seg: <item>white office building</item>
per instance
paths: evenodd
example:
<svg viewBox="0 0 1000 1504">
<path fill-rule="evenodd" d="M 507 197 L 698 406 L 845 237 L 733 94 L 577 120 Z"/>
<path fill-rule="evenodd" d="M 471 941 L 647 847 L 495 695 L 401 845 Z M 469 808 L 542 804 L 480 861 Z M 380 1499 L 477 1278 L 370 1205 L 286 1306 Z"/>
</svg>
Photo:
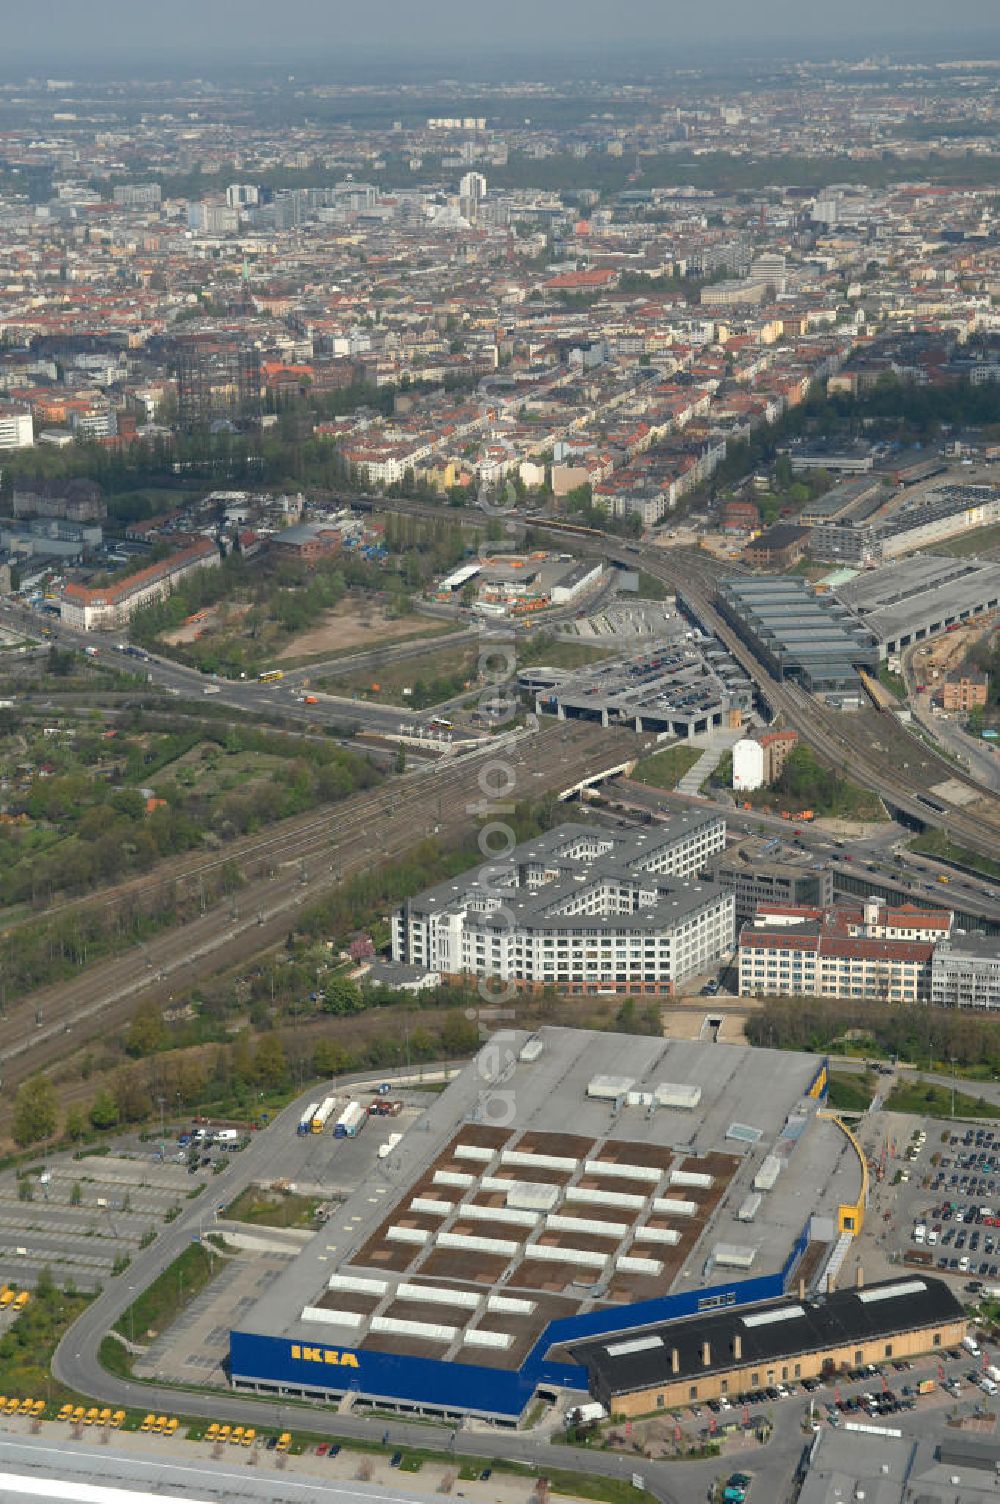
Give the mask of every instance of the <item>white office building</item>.
<svg viewBox="0 0 1000 1504">
<path fill-rule="evenodd" d="M 392 959 L 453 977 L 486 976 L 531 989 L 550 985 L 565 993 L 672 993 L 677 983 L 713 968 L 733 953 L 735 937 L 734 896 L 699 875 L 709 857 L 725 848 L 725 822 L 714 815 L 693 811 L 678 815 L 662 826 L 639 831 L 614 831 L 567 824 L 512 849 L 507 856 L 443 883 L 404 903 L 393 916 Z"/>
<path fill-rule="evenodd" d="M 34 442 L 32 414 L 28 410 L 0 403 L 0 450 L 9 450 L 32 446 Z"/>
<path fill-rule="evenodd" d="M 979 1009 L 1000 1009 L 1000 937 L 975 934 L 967 935 L 953 933 L 952 937 L 935 947 L 931 971 L 931 1002 L 940 1006 Z"/>
</svg>

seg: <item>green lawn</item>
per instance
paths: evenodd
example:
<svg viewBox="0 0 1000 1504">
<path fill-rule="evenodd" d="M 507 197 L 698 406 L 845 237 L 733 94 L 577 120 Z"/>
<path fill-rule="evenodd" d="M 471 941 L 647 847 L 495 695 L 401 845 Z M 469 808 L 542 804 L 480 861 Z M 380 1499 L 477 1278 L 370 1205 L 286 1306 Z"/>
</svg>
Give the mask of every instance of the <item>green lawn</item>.
<svg viewBox="0 0 1000 1504">
<path fill-rule="evenodd" d="M 886 1103 L 886 1110 L 943 1119 L 952 1118 L 952 1094 L 951 1089 L 923 1082 L 905 1083 L 900 1082 L 892 1091 Z M 975 1119 L 1000 1119 L 1000 1109 L 991 1105 L 982 1097 L 978 1098 L 957 1091 L 954 1098 L 954 1116 L 958 1118 Z"/>
<path fill-rule="evenodd" d="M 886 663 L 882 662 L 879 667 L 878 678 L 882 685 L 892 694 L 902 701 L 906 699 L 906 686 L 902 675 L 894 672 L 889 669 Z"/>
<path fill-rule="evenodd" d="M 858 1075 L 831 1071 L 829 1077 L 829 1106 L 835 1109 L 863 1112 L 867 1110 L 874 1096 L 874 1078 L 868 1073 Z"/>
<path fill-rule="evenodd" d="M 641 599 L 661 601 L 667 599 L 671 593 L 667 586 L 655 576 L 644 570 L 639 569 L 639 586 L 638 595 Z"/>
<path fill-rule="evenodd" d="M 548 1470 L 546 1474 L 551 1492 L 596 1501 L 605 1501 L 609 1504 L 643 1504 L 648 1498 L 647 1494 L 623 1479 L 559 1470 Z"/>
<path fill-rule="evenodd" d="M 227 1207 L 224 1215 L 228 1218 L 255 1225 L 312 1229 L 316 1227 L 315 1212 L 320 1203 L 319 1198 L 292 1194 L 270 1193 L 248 1188 Z"/>
<path fill-rule="evenodd" d="M 132 1377 L 131 1364 L 132 1356 L 127 1348 L 112 1335 L 108 1334 L 101 1339 L 98 1352 L 99 1363 L 106 1371 L 118 1377 L 128 1379 Z"/>
<path fill-rule="evenodd" d="M 682 742 L 640 760 L 633 775 L 634 780 L 663 789 L 673 789 L 679 780 L 701 758 L 701 750 Z"/>
<path fill-rule="evenodd" d="M 219 1257 L 211 1257 L 200 1243 L 193 1243 L 141 1293 L 115 1324 L 116 1331 L 140 1344 L 146 1344 L 169 1327 L 185 1307 L 208 1283 L 220 1266 Z"/>
</svg>

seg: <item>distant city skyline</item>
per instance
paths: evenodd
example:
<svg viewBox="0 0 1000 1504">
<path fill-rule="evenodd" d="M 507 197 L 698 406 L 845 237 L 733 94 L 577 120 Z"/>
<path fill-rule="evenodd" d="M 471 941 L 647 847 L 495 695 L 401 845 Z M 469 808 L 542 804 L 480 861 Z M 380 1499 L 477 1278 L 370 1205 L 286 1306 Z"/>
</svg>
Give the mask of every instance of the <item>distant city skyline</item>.
<svg viewBox="0 0 1000 1504">
<path fill-rule="evenodd" d="M 946 54 L 998 52 L 994 0 L 954 0 L 944 12 L 936 0 L 842 0 L 835 8 L 814 8 L 787 0 L 720 0 L 707 12 L 696 12 L 678 0 L 622 0 L 613 7 L 590 0 L 510 0 L 501 8 L 470 5 L 466 0 L 426 0 L 421 6 L 386 0 L 362 8 L 336 0 L 287 0 L 280 8 L 262 0 L 175 0 L 168 6 L 153 6 L 141 0 L 97 0 L 83 9 L 71 0 L 42 0 L 6 15 L 2 72 L 22 66 L 147 67 L 155 71 L 171 64 L 245 60 L 311 67 L 366 53 L 377 66 L 434 59 L 453 63 L 465 53 L 467 62 L 536 61 L 543 69 L 558 65 L 560 56 L 581 56 L 600 49 L 617 59 L 652 48 L 657 54 L 720 55 L 739 47 L 758 58 L 773 52 L 787 55 L 815 49 L 826 55 L 856 55 L 864 49 L 921 51 L 938 44 Z"/>
</svg>

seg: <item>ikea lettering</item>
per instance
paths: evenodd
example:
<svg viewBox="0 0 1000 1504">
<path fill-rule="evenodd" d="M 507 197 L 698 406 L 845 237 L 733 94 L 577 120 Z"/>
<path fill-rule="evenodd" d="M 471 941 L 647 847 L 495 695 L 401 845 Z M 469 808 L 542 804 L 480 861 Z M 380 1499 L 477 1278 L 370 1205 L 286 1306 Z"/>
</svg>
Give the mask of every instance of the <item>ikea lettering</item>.
<svg viewBox="0 0 1000 1504">
<path fill-rule="evenodd" d="M 359 1366 L 357 1354 L 312 1346 L 305 1346 L 297 1344 L 291 1344 L 291 1355 L 293 1359 L 335 1366 L 347 1366 L 357 1369 Z"/>
</svg>

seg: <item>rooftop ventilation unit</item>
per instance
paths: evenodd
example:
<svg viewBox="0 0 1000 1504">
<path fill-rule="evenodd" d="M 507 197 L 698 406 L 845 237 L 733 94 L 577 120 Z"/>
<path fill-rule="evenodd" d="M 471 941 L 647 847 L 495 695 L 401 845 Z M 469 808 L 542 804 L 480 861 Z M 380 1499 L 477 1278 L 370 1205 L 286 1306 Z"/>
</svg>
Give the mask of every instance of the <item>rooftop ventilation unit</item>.
<svg viewBox="0 0 1000 1504">
<path fill-rule="evenodd" d="M 688 1083 L 677 1083 L 663 1082 L 656 1085 L 654 1094 L 657 1105 L 661 1107 L 691 1110 L 698 1106 L 702 1097 L 702 1087 Z"/>
<path fill-rule="evenodd" d="M 664 1172 L 658 1167 L 637 1165 L 606 1160 L 586 1160 L 584 1167 L 587 1174 L 658 1184 Z"/>
<path fill-rule="evenodd" d="M 339 1272 L 331 1275 L 328 1280 L 327 1285 L 328 1289 L 376 1295 L 380 1296 L 385 1294 L 388 1288 L 387 1280 L 351 1275 Z"/>
<path fill-rule="evenodd" d="M 307 1305 L 302 1309 L 301 1319 L 306 1322 L 313 1322 L 349 1328 L 356 1328 L 361 1326 L 365 1318 L 363 1314 Z"/>
<path fill-rule="evenodd" d="M 592 1078 L 588 1083 L 586 1091 L 587 1097 L 601 1100 L 614 1101 L 621 1097 L 626 1096 L 635 1086 L 635 1078 L 599 1075 Z"/>
<path fill-rule="evenodd" d="M 783 1167 L 782 1161 L 776 1155 L 767 1155 L 764 1159 L 754 1178 L 753 1185 L 755 1191 L 769 1191 L 774 1188 Z"/>
<path fill-rule="evenodd" d="M 516 1182 L 498 1182 L 506 1190 L 506 1206 L 513 1209 L 538 1214 L 550 1213 L 558 1201 L 560 1192 L 558 1187 L 550 1184 L 514 1181 Z"/>
<path fill-rule="evenodd" d="M 579 1162 L 576 1158 L 532 1153 L 518 1150 L 504 1150 L 501 1154 L 501 1164 L 510 1166 L 540 1168 L 572 1173 L 577 1169 Z"/>
<path fill-rule="evenodd" d="M 753 1221 L 762 1203 L 762 1195 L 758 1192 L 749 1193 L 741 1204 L 737 1212 L 737 1219 L 742 1222 L 749 1223 Z"/>
<path fill-rule="evenodd" d="M 714 1183 L 711 1175 L 704 1173 L 675 1169 L 670 1172 L 669 1181 L 670 1186 L 684 1186 L 694 1188 L 710 1189 Z"/>
<path fill-rule="evenodd" d="M 751 1267 L 755 1259 L 757 1250 L 753 1247 L 726 1243 L 720 1243 L 715 1246 L 713 1257 L 715 1263 L 723 1267 L 729 1267 L 747 1269 Z"/>
</svg>

